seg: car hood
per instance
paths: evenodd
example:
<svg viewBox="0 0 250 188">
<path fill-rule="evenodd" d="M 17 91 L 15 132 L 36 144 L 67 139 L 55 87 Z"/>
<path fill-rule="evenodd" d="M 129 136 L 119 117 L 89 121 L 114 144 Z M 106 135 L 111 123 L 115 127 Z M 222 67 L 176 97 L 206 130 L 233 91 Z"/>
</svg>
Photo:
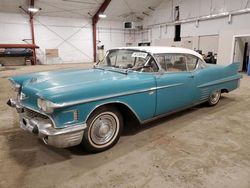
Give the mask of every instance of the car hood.
<svg viewBox="0 0 250 188">
<path fill-rule="evenodd" d="M 109 80 L 120 79 L 126 77 L 122 74 L 106 71 L 96 69 L 84 70 L 77 70 L 73 69 L 71 70 L 62 71 L 56 72 L 44 72 L 32 75 L 31 79 L 30 77 L 25 83 L 24 81 L 24 87 L 31 87 L 37 90 L 38 91 L 62 91 L 66 88 L 70 88 L 71 89 L 80 87 L 84 85 L 88 85 L 96 82 L 99 81 Z"/>
<path fill-rule="evenodd" d="M 88 70 L 71 70 L 57 71 L 37 73 L 30 75 L 30 78 L 23 82 L 22 89 L 22 94 L 26 97 L 23 102 L 29 103 L 28 106 L 36 105 L 36 101 L 38 97 L 60 104 L 73 101 L 97 98 L 104 96 L 108 96 L 126 92 L 133 90 L 139 90 L 154 87 L 154 80 L 151 74 L 142 74 L 134 72 L 131 72 L 127 74 L 116 71 L 103 70 L 97 69 L 90 69 Z"/>
</svg>

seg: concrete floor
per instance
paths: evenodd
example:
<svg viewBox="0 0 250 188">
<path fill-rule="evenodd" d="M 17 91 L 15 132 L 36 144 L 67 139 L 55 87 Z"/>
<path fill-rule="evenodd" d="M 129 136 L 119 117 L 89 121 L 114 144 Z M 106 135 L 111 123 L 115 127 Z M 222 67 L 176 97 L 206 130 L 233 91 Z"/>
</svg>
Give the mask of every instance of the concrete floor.
<svg viewBox="0 0 250 188">
<path fill-rule="evenodd" d="M 250 188 L 250 77 L 244 75 L 240 89 L 225 95 L 216 107 L 209 108 L 202 105 L 167 117 L 143 126 L 129 124 L 119 142 L 116 146 L 105 152 L 97 154 L 87 154 L 79 146 L 68 149 L 57 149 L 44 145 L 40 140 L 18 128 L 18 119 L 15 111 L 5 105 L 6 100 L 13 94 L 6 78 L 12 75 L 27 72 L 52 69 L 65 68 L 69 66 L 86 67 L 82 65 L 55 65 L 51 66 L 23 67 L 14 70 L 0 70 L 0 179 L 0 187 L 101 187 L 206 187 L 217 188 L 228 187 Z"/>
</svg>

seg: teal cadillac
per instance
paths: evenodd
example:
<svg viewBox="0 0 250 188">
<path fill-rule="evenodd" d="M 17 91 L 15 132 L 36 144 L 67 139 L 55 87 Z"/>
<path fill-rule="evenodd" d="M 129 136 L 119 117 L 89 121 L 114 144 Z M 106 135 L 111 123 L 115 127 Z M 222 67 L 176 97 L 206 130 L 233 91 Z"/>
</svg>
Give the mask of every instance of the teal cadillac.
<svg viewBox="0 0 250 188">
<path fill-rule="evenodd" d="M 35 134 L 44 141 L 44 143 L 53 146 L 63 148 L 80 144 L 87 150 L 91 152 L 100 152 L 108 149 L 117 143 L 123 129 L 124 121 L 128 118 L 133 118 L 141 123 L 144 123 L 180 110 L 202 103 L 206 102 L 211 106 L 216 105 L 219 101 L 222 93 L 227 93 L 239 87 L 241 76 L 238 72 L 239 63 L 233 63 L 227 66 L 211 65 L 206 64 L 201 56 L 197 53 L 191 50 L 181 48 L 163 47 L 124 47 L 109 50 L 106 55 L 105 60 L 96 65 L 93 69 L 86 70 L 78 69 L 44 72 L 30 74 L 13 77 L 9 79 L 18 95 L 16 99 L 10 99 L 7 103 L 10 107 L 15 107 L 20 116 L 20 124 L 21 128 Z"/>
</svg>

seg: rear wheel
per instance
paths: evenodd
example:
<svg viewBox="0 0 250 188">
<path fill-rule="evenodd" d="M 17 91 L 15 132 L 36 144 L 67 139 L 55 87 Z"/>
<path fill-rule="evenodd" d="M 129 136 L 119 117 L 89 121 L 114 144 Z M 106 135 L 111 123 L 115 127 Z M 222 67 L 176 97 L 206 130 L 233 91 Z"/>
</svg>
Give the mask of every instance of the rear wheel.
<svg viewBox="0 0 250 188">
<path fill-rule="evenodd" d="M 115 145 L 118 141 L 120 137 L 123 127 L 123 120 L 122 116 L 119 111 L 115 108 L 111 107 L 103 107 L 99 109 L 93 112 L 93 113 L 87 121 L 87 127 L 84 132 L 82 143 L 85 149 L 91 152 L 97 153 L 98 152 L 104 151 L 110 148 Z"/>
<path fill-rule="evenodd" d="M 209 106 L 216 106 L 214 105 L 218 104 L 219 101 L 221 96 L 221 91 L 219 90 L 212 92 L 209 98 L 208 103 Z"/>
</svg>

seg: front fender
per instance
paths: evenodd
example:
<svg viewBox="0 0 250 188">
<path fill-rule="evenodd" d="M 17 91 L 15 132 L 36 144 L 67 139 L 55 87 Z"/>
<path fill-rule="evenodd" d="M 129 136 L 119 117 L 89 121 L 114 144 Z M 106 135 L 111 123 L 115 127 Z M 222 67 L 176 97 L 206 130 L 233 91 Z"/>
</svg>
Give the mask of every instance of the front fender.
<svg viewBox="0 0 250 188">
<path fill-rule="evenodd" d="M 52 116 L 58 127 L 59 128 L 61 128 L 69 126 L 72 124 L 78 124 L 86 123 L 87 120 L 93 111 L 99 107 L 104 105 L 111 104 L 121 104 L 125 105 L 132 111 L 139 121 L 140 122 L 152 118 L 155 112 L 156 104 L 156 92 L 154 91 L 145 91 L 145 92 L 113 98 L 108 99 L 104 100 L 89 102 L 90 103 L 79 104 L 63 108 L 59 108 L 55 110 Z M 78 119 L 74 121 L 74 114 L 76 110 L 78 114 Z"/>
</svg>

